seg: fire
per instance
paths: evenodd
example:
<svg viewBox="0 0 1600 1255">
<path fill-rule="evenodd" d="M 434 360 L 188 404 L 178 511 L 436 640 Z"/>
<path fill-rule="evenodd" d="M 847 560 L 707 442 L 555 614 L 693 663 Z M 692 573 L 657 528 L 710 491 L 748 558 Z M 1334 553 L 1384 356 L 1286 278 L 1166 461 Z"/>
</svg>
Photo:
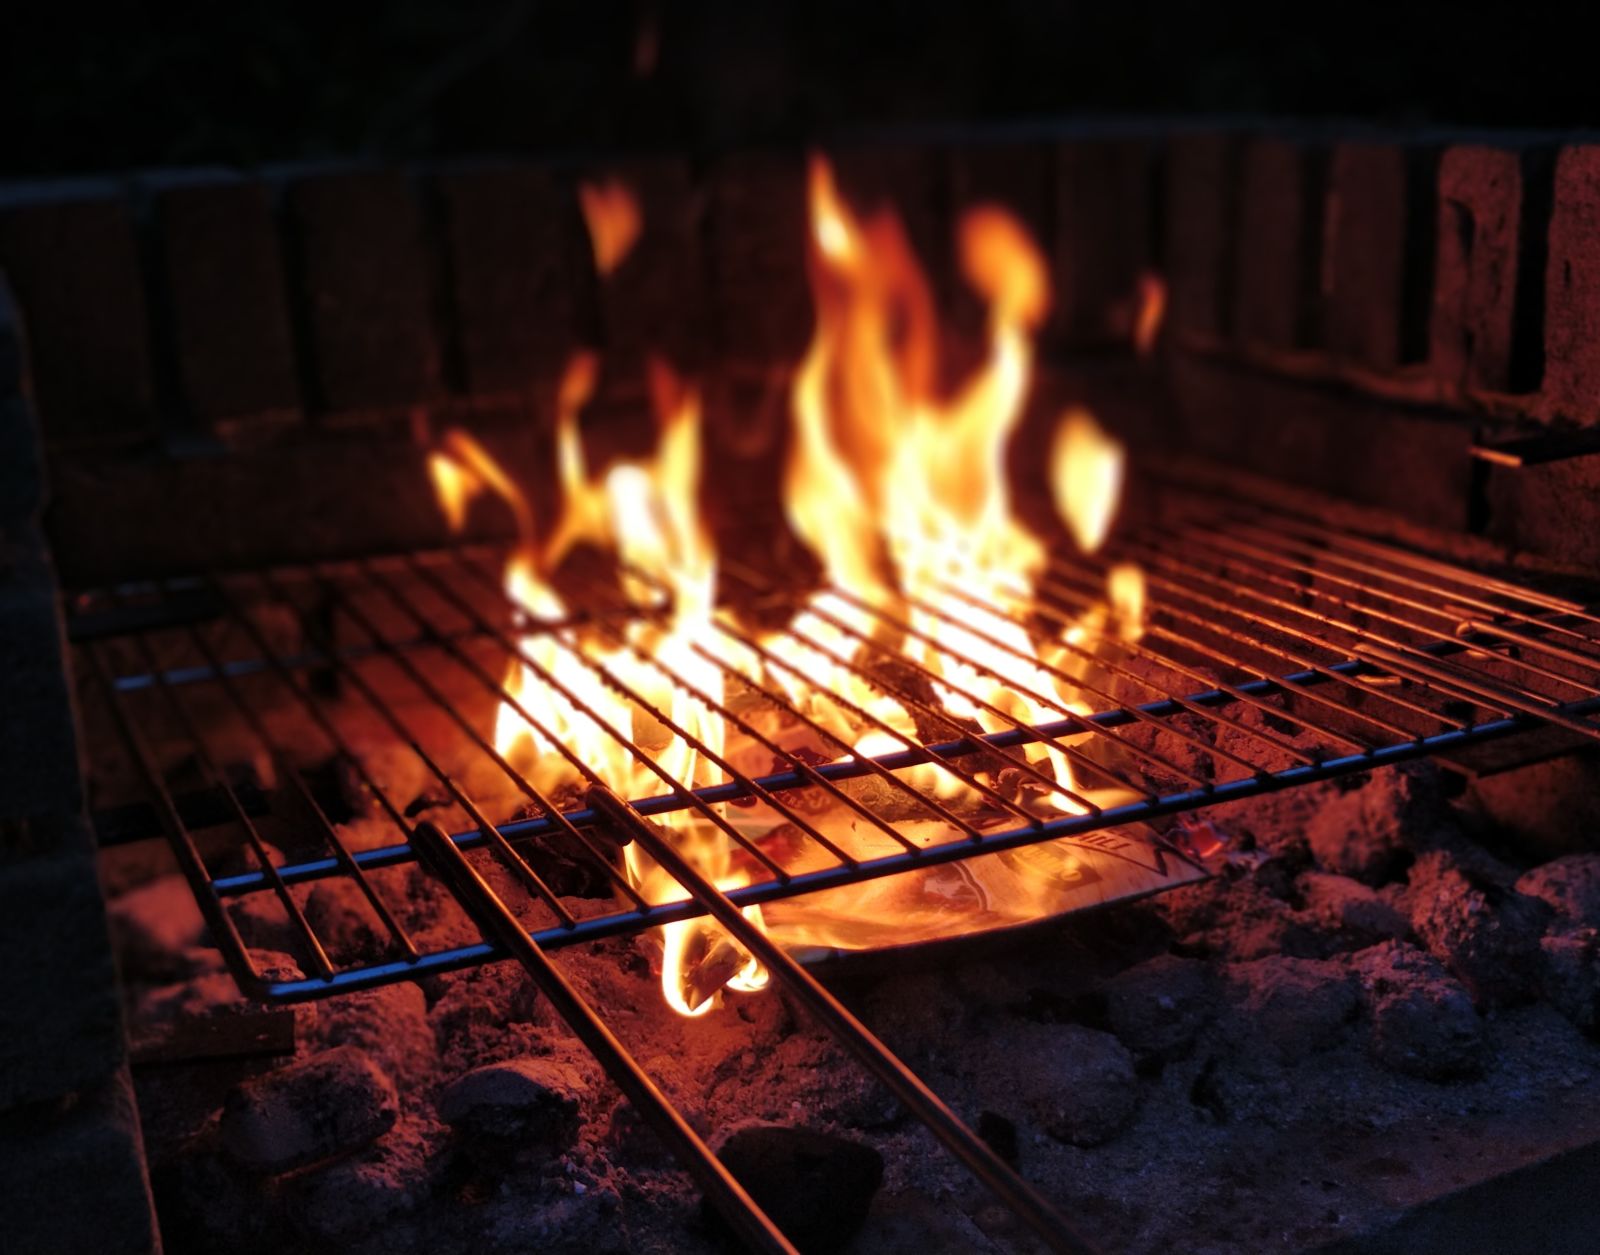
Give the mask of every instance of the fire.
<svg viewBox="0 0 1600 1255">
<path fill-rule="evenodd" d="M 1051 484 L 1057 508 L 1079 548 L 1087 553 L 1097 550 L 1107 535 L 1122 488 L 1123 458 L 1120 445 L 1107 436 L 1087 411 L 1072 408 L 1064 416 L 1055 435 L 1050 458 Z"/>
<path fill-rule="evenodd" d="M 960 222 L 961 270 L 988 308 L 981 363 L 957 389 L 940 392 L 938 321 L 929 285 L 893 212 L 859 215 L 841 196 L 827 162 L 815 158 L 809 171 L 809 271 L 816 312 L 815 334 L 791 384 L 792 437 L 781 486 L 788 523 L 819 560 L 825 581 L 784 628 L 744 647 L 735 612 L 716 606 L 717 557 L 701 516 L 701 420 L 697 389 L 656 363 L 649 384 L 659 433 L 653 456 L 592 472 L 583 445 L 580 416 L 594 391 L 600 362 L 591 352 L 574 356 L 558 388 L 555 440 L 561 509 L 547 536 L 536 535 L 533 511 L 513 481 L 469 435 L 448 432 L 427 463 L 448 522 L 459 529 L 473 496 L 489 492 L 511 508 L 520 538 L 504 574 L 506 592 L 525 618 L 495 729 L 495 747 L 549 797 L 596 778 L 630 798 L 663 791 L 665 777 L 694 786 L 719 782 L 743 753 L 759 775 L 772 755 L 735 739 L 720 712 L 758 692 L 783 693 L 811 724 L 803 728 L 762 707 L 770 735 L 809 754 L 887 754 L 924 741 L 929 717 L 961 734 L 1048 723 L 1089 709 L 1080 690 L 1085 643 L 1140 632 L 1144 587 L 1136 567 L 1114 567 L 1104 604 L 1054 640 L 1031 628 L 1035 586 L 1048 562 L 1047 546 L 1013 514 L 1006 453 L 1028 402 L 1034 366 L 1033 335 L 1051 303 L 1045 258 L 1021 226 L 999 207 L 976 207 Z M 949 932 L 948 909 L 909 908 L 892 880 L 842 889 L 745 913 L 786 945 L 867 946 Z M 1000 782 L 993 763 L 960 771 L 926 764 L 896 773 L 926 795 L 977 808 L 976 771 L 987 796 L 1044 816 L 1118 800 L 1075 783 L 1065 740 L 1020 749 L 1024 780 Z M 1077 545 L 1088 552 L 1103 543 L 1121 490 L 1122 451 L 1085 412 L 1064 415 L 1050 457 L 1055 501 Z M 690 1017 L 711 1010 L 719 987 L 760 989 L 767 975 L 714 924 L 696 919 L 663 927 L 663 992 L 673 1008 Z M 666 825 L 671 840 L 724 890 L 749 883 L 752 864 L 728 837 L 732 824 L 754 841 L 792 826 L 760 804 L 738 813 L 678 811 Z M 624 627 L 576 628 L 551 578 L 581 546 L 613 556 L 619 596 L 636 612 Z M 1009 855 L 984 910 L 1016 922 L 1040 913 L 1046 887 L 1074 867 L 1071 850 L 1049 844 Z M 643 226 L 628 189 L 612 181 L 579 191 L 600 274 L 611 273 Z M 886 853 L 887 836 L 847 813 L 811 818 L 856 858 Z M 683 890 L 631 844 L 623 852 L 629 881 L 651 902 L 682 898 Z M 926 698 L 896 697 L 874 671 L 887 653 L 922 676 Z M 947 824 L 920 819 L 897 826 L 904 838 L 923 843 L 950 839 Z"/>
<path fill-rule="evenodd" d="M 602 277 L 613 273 L 632 249 L 642 230 L 642 212 L 631 190 L 619 180 L 613 178 L 595 182 L 583 182 L 579 187 L 580 205 L 590 240 L 597 271 Z"/>
</svg>

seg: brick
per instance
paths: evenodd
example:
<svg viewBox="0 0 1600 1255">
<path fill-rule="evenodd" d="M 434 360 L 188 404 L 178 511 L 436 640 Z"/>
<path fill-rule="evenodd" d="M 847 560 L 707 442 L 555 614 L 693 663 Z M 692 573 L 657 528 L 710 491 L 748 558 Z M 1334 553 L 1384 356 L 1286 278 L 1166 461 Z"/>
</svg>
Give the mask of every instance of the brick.
<svg viewBox="0 0 1600 1255">
<path fill-rule="evenodd" d="M 0 1169 L 7 1186 L 0 1194 L 0 1232 L 5 1233 L 7 1249 L 37 1255 L 74 1255 L 91 1250 L 99 1255 L 155 1255 L 161 1248 L 145 1170 L 137 1110 L 125 1069 L 107 1080 L 60 1103 L 0 1115 Z"/>
<path fill-rule="evenodd" d="M 70 690 L 65 670 L 64 647 L 57 590 L 42 534 L 36 523 L 26 522 L 7 530 L 0 539 L 0 694 L 4 694 L 5 717 L 0 723 L 0 820 L 74 811 L 83 805 Z M 10 854 L 0 845 L 0 867 Z"/>
<path fill-rule="evenodd" d="M 1238 215 L 1234 331 L 1241 342 L 1270 350 L 1290 350 L 1307 346 L 1311 341 L 1316 308 L 1316 284 L 1325 166 L 1322 155 L 1291 142 L 1258 138 L 1247 145 L 1242 155 Z"/>
<path fill-rule="evenodd" d="M 1484 491 L 1488 506 L 1488 536 L 1517 550 L 1539 554 L 1571 569 L 1592 572 L 1600 568 L 1600 457 L 1578 457 L 1544 465 L 1520 467 L 1487 466 Z"/>
<path fill-rule="evenodd" d="M 490 167 L 442 173 L 431 185 L 439 203 L 449 265 L 455 351 L 464 389 L 474 395 L 522 392 L 552 384 L 579 341 L 593 336 L 579 314 L 583 308 L 581 280 L 588 270 L 587 250 L 571 186 L 545 169 L 529 165 Z"/>
<path fill-rule="evenodd" d="M 1576 146 L 1562 149 L 1556 161 L 1546 274 L 1544 397 L 1553 414 L 1588 425 L 1600 420 L 1600 146 Z"/>
<path fill-rule="evenodd" d="M 1381 371 L 1401 364 L 1406 254 L 1407 175 L 1405 153 L 1398 145 L 1342 144 L 1335 148 L 1331 163 L 1325 227 L 1322 287 L 1326 304 L 1324 346 L 1335 355 Z"/>
<path fill-rule="evenodd" d="M 1500 391 L 1510 387 L 1521 225 L 1522 183 L 1520 156 L 1512 151 L 1477 146 L 1459 146 L 1448 149 L 1440 158 L 1435 274 L 1429 357 L 1434 375 L 1454 385 Z"/>
<path fill-rule="evenodd" d="M 20 312 L 4 275 L 0 272 L 0 399 L 10 398 L 19 395 L 24 390 L 26 374 L 26 344 Z"/>
<path fill-rule="evenodd" d="M 1227 333 L 1231 303 L 1228 289 L 1231 281 L 1232 219 L 1230 204 L 1236 160 L 1232 138 L 1215 134 L 1192 134 L 1176 137 L 1168 147 L 1165 215 L 1165 260 L 1169 283 L 1169 323 L 1176 329 L 1204 336 L 1219 336 Z"/>
<path fill-rule="evenodd" d="M 791 367 L 801 359 L 810 336 L 812 317 L 806 270 L 806 203 L 804 165 L 797 156 L 746 152 L 721 160 L 710 174 L 709 194 L 708 267 L 712 321 L 717 345 L 725 362 L 768 367 Z"/>
<path fill-rule="evenodd" d="M 335 414 L 409 407 L 438 397 L 441 386 L 441 360 L 433 322 L 432 265 L 426 250 L 420 205 L 406 176 L 398 172 L 361 172 L 310 176 L 292 183 L 287 190 L 287 205 L 297 247 L 297 276 L 308 334 L 316 403 L 321 410 Z"/>
<path fill-rule="evenodd" d="M 1056 320 L 1065 337 L 1075 342 L 1128 341 L 1140 274 L 1151 267 L 1150 149 L 1143 141 L 1075 141 L 1061 145 L 1056 153 L 1056 227 L 1053 253 Z"/>
<path fill-rule="evenodd" d="M 300 397 L 281 251 L 266 185 L 252 181 L 191 184 L 165 189 L 155 199 L 156 232 L 170 305 L 178 397 L 187 416 L 198 428 L 218 430 L 239 419 L 292 419 L 298 416 Z"/>
<path fill-rule="evenodd" d="M 596 278 L 602 332 L 608 373 L 618 369 L 642 380 L 641 365 L 648 355 L 660 355 L 687 371 L 699 365 L 705 349 L 705 295 L 699 241 L 699 208 L 688 165 L 681 160 L 665 158 L 609 165 L 595 177 L 618 179 L 634 193 L 642 211 L 642 230 L 632 249 L 610 275 Z"/>
<path fill-rule="evenodd" d="M 5 273 L 27 328 L 32 379 L 45 436 L 51 445 L 140 442 L 153 436 L 156 426 L 147 308 L 135 232 L 129 205 L 113 191 L 65 202 L 32 201 L 0 207 L 0 270 Z"/>
<path fill-rule="evenodd" d="M 1176 444 L 1216 462 L 1258 475 L 1276 484 L 1304 486 L 1348 502 L 1375 507 L 1431 528 L 1460 533 L 1467 532 L 1473 505 L 1473 463 L 1468 453 L 1473 433 L 1470 425 L 1353 389 L 1330 389 L 1320 384 L 1253 370 L 1242 370 L 1209 357 L 1187 356 L 1175 359 L 1171 394 L 1178 404 L 1179 426 L 1161 439 L 1164 450 Z M 1383 457 L 1375 463 L 1373 450 L 1382 449 Z"/>
<path fill-rule="evenodd" d="M 26 394 L 25 364 L 26 350 L 20 318 L 3 279 L 0 275 L 0 537 L 13 526 L 36 517 L 44 503 L 46 491 L 45 476 L 35 414 Z"/>
<path fill-rule="evenodd" d="M 0 967 L 0 1112 L 25 1103 L 44 1101 L 105 1080 L 122 1062 L 124 1049 L 113 963 L 93 857 L 86 853 L 78 857 L 48 856 L 7 864 L 0 878 L 0 951 L 7 959 Z"/>
</svg>

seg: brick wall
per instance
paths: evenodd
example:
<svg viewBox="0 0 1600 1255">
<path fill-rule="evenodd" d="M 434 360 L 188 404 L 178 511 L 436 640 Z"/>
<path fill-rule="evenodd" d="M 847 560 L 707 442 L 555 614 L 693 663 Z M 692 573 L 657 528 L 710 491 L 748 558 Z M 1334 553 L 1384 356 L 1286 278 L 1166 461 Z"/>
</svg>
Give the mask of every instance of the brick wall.
<svg viewBox="0 0 1600 1255">
<path fill-rule="evenodd" d="M 431 425 L 464 420 L 535 462 L 561 366 L 578 344 L 599 345 L 607 367 L 591 428 L 617 427 L 623 448 L 649 439 L 639 400 L 644 355 L 659 351 L 707 383 L 714 440 L 730 483 L 773 454 L 782 437 L 783 382 L 810 334 L 804 271 L 803 153 L 762 151 L 712 157 L 476 163 L 435 168 L 189 173 L 0 191 L 0 257 L 32 329 L 35 383 L 58 498 L 50 520 L 59 558 L 71 579 L 436 542 L 444 537 L 416 447 Z M 1557 138 L 1409 137 L 1157 126 L 855 139 L 838 147 L 840 185 L 864 207 L 897 201 L 957 333 L 982 327 L 950 257 L 954 220 L 964 205 L 991 197 L 1010 204 L 1040 237 L 1057 291 L 1042 344 L 1075 388 L 1162 452 L 1180 448 L 1576 565 L 1600 568 L 1600 528 L 1551 527 L 1544 500 L 1588 501 L 1595 458 L 1570 457 L 1600 426 L 1600 150 Z M 613 174 L 640 191 L 647 225 L 637 250 L 612 277 L 597 276 L 577 210 L 576 183 Z M 1170 294 L 1159 367 L 1132 369 L 1127 334 L 1142 274 L 1164 274 Z M 1485 460 L 1473 451 L 1493 444 L 1533 453 L 1538 465 Z M 145 536 L 103 528 L 107 513 L 145 518 Z"/>
</svg>

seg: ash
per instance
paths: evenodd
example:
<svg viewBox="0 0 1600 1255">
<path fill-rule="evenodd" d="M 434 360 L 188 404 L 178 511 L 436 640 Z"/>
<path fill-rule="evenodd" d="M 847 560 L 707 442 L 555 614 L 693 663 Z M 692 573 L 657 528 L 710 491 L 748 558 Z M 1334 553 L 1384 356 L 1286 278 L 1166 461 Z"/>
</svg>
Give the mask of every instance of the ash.
<svg viewBox="0 0 1600 1255">
<path fill-rule="evenodd" d="M 1304 1250 L 1380 1231 L 1410 1207 L 1600 1133 L 1600 855 L 1572 855 L 1529 868 L 1502 859 L 1493 825 L 1457 799 L 1438 770 L 1421 766 L 1318 785 L 1179 818 L 1176 833 L 1221 842 L 1212 880 L 1149 900 L 1000 936 L 838 961 L 818 973 L 872 1029 L 1097 1244 L 1126 1251 Z M 239 1000 L 179 879 L 147 869 L 111 877 L 113 927 L 124 962 L 137 1083 L 168 1250 L 399 1252 L 690 1252 L 723 1249 L 693 1186 L 514 965 L 497 965 L 268 1012 Z M 700 1020 L 672 1014 L 658 992 L 658 943 L 645 936 L 563 950 L 556 960 L 698 1130 L 716 1146 L 732 1131 L 761 1124 L 837 1134 L 881 1156 L 881 1185 L 863 1181 L 864 1225 L 821 1237 L 812 1249 L 884 1252 L 1033 1251 L 1028 1233 L 779 992 L 730 996 Z M 394 870 L 380 888 L 422 945 L 472 941 L 476 935 L 439 885 L 415 869 Z M 379 932 L 354 892 L 327 881 L 306 893 L 305 909 L 348 956 L 379 945 Z M 237 905 L 236 919 L 264 969 L 294 974 L 281 922 Z M 203 1041 L 283 1039 L 283 1053 L 175 1049 L 201 1026 Z M 794 1207 L 826 1214 L 838 1197 L 809 1198 L 797 1180 Z M 575 916 L 609 909 L 609 899 L 569 897 Z"/>
</svg>

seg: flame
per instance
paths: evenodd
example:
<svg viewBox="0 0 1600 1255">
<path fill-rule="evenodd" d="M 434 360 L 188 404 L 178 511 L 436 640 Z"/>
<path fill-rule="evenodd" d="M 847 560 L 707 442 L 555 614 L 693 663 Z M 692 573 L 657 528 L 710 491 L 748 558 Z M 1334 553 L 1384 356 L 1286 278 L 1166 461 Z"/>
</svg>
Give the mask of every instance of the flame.
<svg viewBox="0 0 1600 1255">
<path fill-rule="evenodd" d="M 643 225 L 642 212 L 632 191 L 619 179 L 609 178 L 601 181 L 580 183 L 578 190 L 581 211 L 587 228 L 597 271 L 602 277 L 612 274 L 631 251 L 640 236 Z"/>
<path fill-rule="evenodd" d="M 1144 272 L 1139 276 L 1136 299 L 1136 311 L 1133 324 L 1133 342 L 1139 356 L 1149 356 L 1152 352 L 1164 320 L 1167 302 L 1167 288 L 1164 279 L 1154 272 Z"/>
<path fill-rule="evenodd" d="M 1107 436 L 1087 411 L 1072 408 L 1063 416 L 1054 438 L 1050 458 L 1050 477 L 1056 506 L 1079 548 L 1085 552 L 1097 551 L 1107 535 L 1122 488 L 1124 458 L 1121 445 Z"/>
<path fill-rule="evenodd" d="M 1026 410 L 1034 372 L 1034 336 L 1051 303 L 1045 258 L 1015 218 L 996 206 L 975 207 L 959 223 L 960 269 L 987 309 L 980 364 L 955 388 L 941 389 L 939 327 L 931 290 L 898 217 L 886 210 L 863 217 L 844 200 L 823 158 L 808 169 L 808 270 L 817 320 L 791 388 L 792 433 L 781 484 L 788 524 L 816 556 L 825 580 L 783 628 L 744 648 L 736 617 L 715 605 L 717 557 L 701 514 L 701 410 L 696 388 L 652 362 L 649 388 L 659 433 L 652 456 L 592 470 L 582 441 L 581 416 L 594 392 L 600 361 L 587 351 L 571 358 L 556 395 L 555 456 L 561 504 L 547 536 L 536 536 L 533 512 L 511 479 L 469 435 L 450 431 L 427 462 L 447 521 L 460 529 L 473 496 L 490 492 L 513 510 L 519 541 L 505 569 L 505 589 L 524 620 L 495 727 L 495 747 L 548 796 L 597 777 L 628 798 L 662 792 L 661 774 L 695 787 L 720 781 L 741 752 L 759 772 L 771 762 L 743 741 L 731 745 L 721 708 L 749 695 L 725 690 L 729 673 L 786 697 L 815 727 L 775 727 L 772 733 L 812 752 L 884 755 L 927 740 L 928 719 L 966 733 L 1049 723 L 1090 709 L 1082 689 L 1098 639 L 1138 636 L 1144 615 L 1144 579 L 1134 566 L 1112 567 L 1104 602 L 1053 639 L 1031 626 L 1035 587 L 1049 560 L 1044 543 L 1014 515 L 1007 465 L 1009 446 Z M 947 911 L 911 909 L 889 882 L 872 882 L 744 912 L 786 946 L 860 946 L 915 939 L 949 923 Z M 1121 799 L 1076 783 L 1064 741 L 1032 743 L 1017 751 L 1025 782 L 1003 781 L 996 761 L 956 769 L 928 762 L 895 773 L 908 784 L 957 805 L 987 805 L 971 786 L 1037 812 L 1073 813 Z M 1122 451 L 1084 411 L 1068 411 L 1055 434 L 1050 471 L 1056 503 L 1079 548 L 1092 552 L 1106 539 L 1122 484 Z M 768 975 L 713 922 L 693 919 L 661 928 L 663 996 L 679 1014 L 699 1017 L 717 1005 L 719 988 L 761 989 Z M 756 805 L 733 817 L 721 808 L 677 811 L 662 828 L 678 850 L 724 890 L 748 884 L 755 864 L 727 836 L 732 824 L 758 840 L 787 828 L 778 812 Z M 623 627 L 575 627 L 551 581 L 558 567 L 584 546 L 615 559 L 616 593 L 636 612 Z M 1007 855 L 1000 900 L 983 908 L 1013 922 L 1039 914 L 1048 889 L 1077 868 L 1072 850 L 1053 844 Z M 613 181 L 580 189 L 598 270 L 614 270 L 642 228 L 635 201 Z M 812 816 L 853 857 L 866 859 L 900 848 L 850 814 Z M 681 900 L 684 891 L 632 843 L 622 853 L 628 880 L 651 903 Z M 887 684 L 873 672 L 885 651 L 918 673 L 920 687 Z M 897 826 L 905 838 L 927 844 L 951 837 L 945 823 L 915 820 Z M 785 863 L 796 873 L 826 864 L 810 846 Z"/>
</svg>

